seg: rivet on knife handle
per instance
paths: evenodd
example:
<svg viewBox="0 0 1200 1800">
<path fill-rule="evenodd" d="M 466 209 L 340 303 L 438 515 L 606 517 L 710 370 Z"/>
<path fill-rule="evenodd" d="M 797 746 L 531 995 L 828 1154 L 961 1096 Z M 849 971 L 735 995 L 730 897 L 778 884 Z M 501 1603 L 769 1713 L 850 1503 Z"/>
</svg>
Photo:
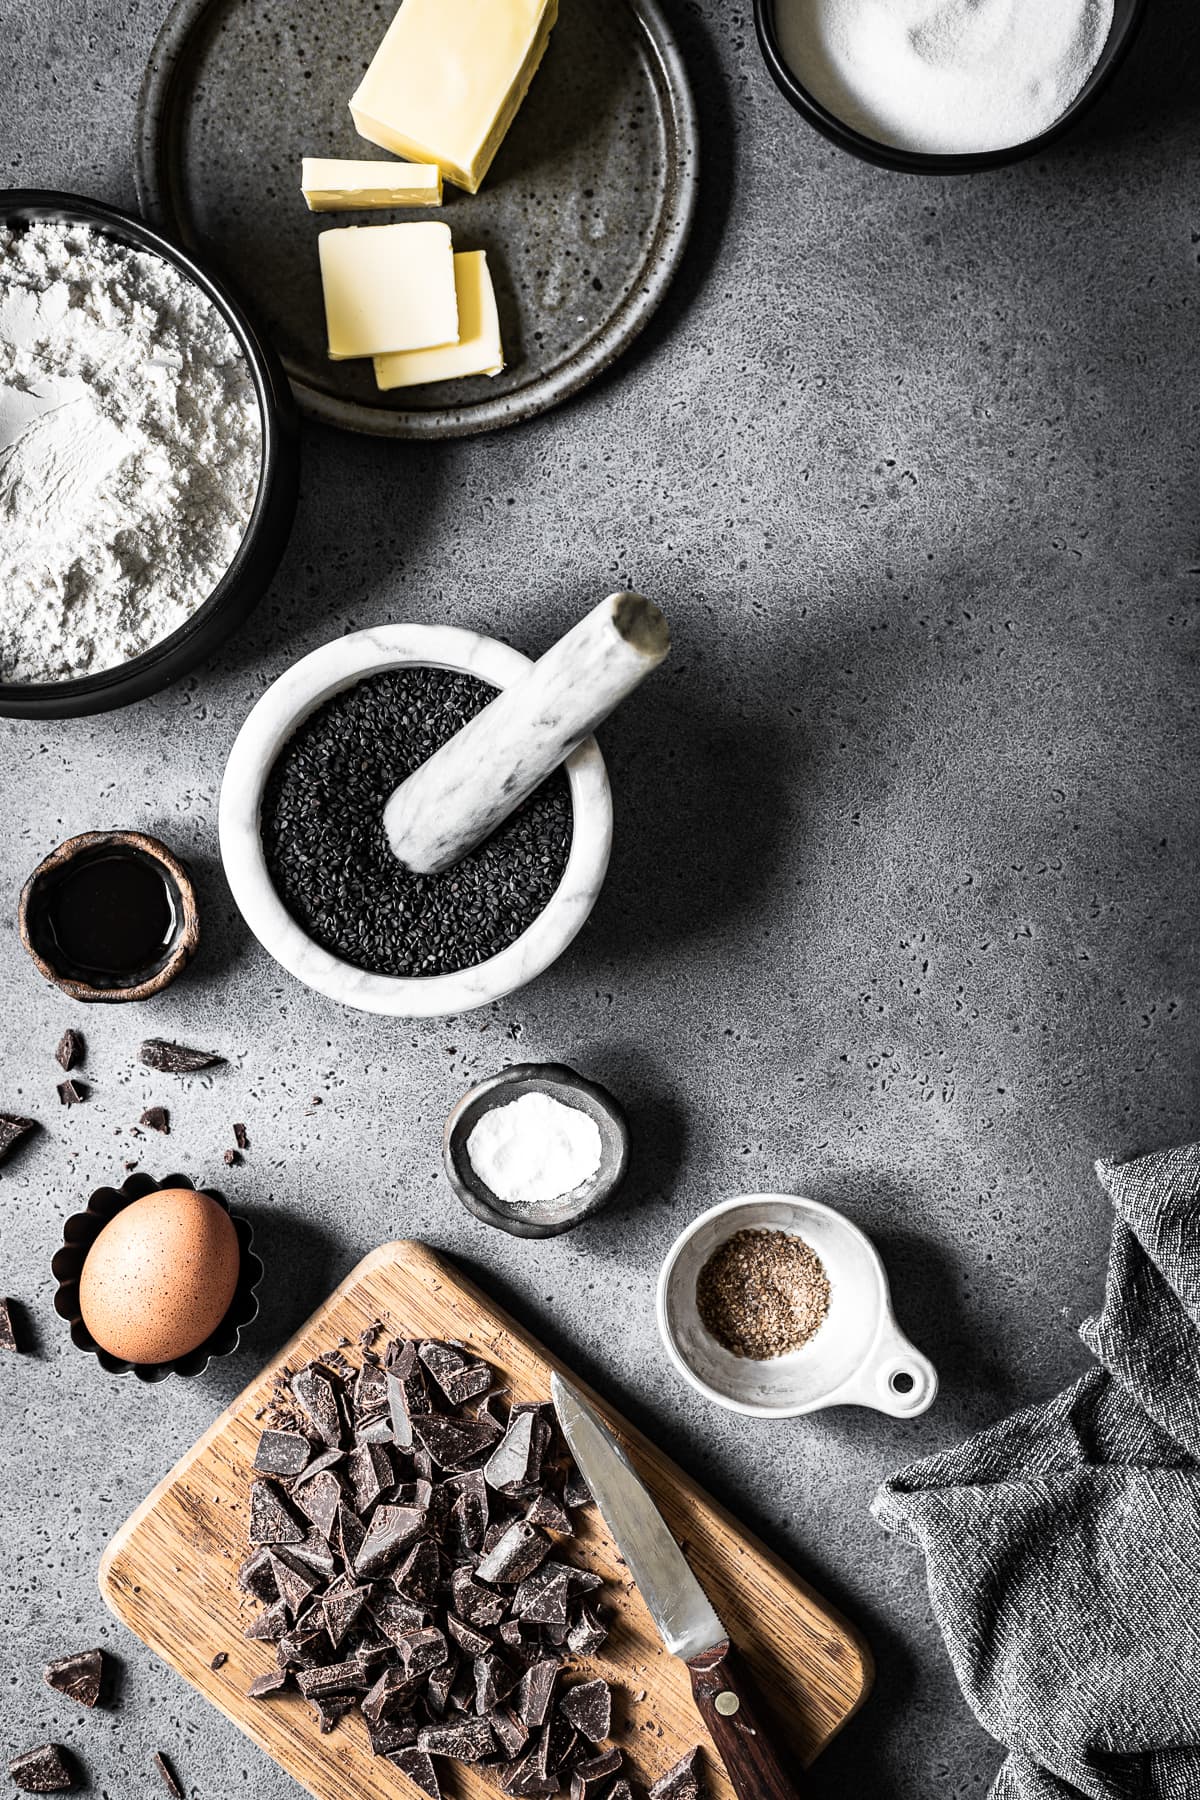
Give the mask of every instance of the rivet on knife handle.
<svg viewBox="0 0 1200 1800">
<path fill-rule="evenodd" d="M 778 1730 L 747 1666 L 725 1640 L 687 1661 L 695 1700 L 739 1800 L 799 1800 L 805 1790 L 801 1774 L 783 1747 Z"/>
</svg>

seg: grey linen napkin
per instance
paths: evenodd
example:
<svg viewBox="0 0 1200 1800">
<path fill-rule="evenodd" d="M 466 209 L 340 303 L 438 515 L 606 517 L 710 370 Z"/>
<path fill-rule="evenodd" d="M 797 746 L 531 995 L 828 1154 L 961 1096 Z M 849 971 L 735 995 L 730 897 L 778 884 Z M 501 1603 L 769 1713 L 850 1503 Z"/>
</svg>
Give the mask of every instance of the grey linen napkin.
<svg viewBox="0 0 1200 1800">
<path fill-rule="evenodd" d="M 879 1490 L 872 1511 L 885 1528 L 906 1535 L 924 1550 L 932 1605 L 961 1687 L 978 1720 L 1011 1751 L 991 1791 L 993 1800 L 1200 1800 L 1200 1144 L 1116 1165 L 1096 1165 L 1116 1212 L 1103 1312 L 1083 1324 L 1080 1335 L 1101 1364 L 1047 1404 L 1026 1409 L 961 1446 L 902 1471 Z"/>
</svg>

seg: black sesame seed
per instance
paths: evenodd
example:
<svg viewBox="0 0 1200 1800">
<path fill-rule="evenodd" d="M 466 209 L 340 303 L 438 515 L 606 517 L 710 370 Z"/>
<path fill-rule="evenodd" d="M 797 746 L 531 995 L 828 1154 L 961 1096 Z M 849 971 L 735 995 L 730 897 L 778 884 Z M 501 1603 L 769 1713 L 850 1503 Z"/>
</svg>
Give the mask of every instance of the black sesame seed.
<svg viewBox="0 0 1200 1800">
<path fill-rule="evenodd" d="M 392 856 L 383 827 L 383 808 L 393 789 L 488 703 L 496 690 L 472 676 L 419 666 L 369 677 L 331 698 L 303 723 L 281 752 L 266 783 L 261 819 L 264 852 L 273 882 L 288 911 L 310 937 L 339 958 L 371 972 L 399 976 L 432 976 L 469 968 L 499 953 L 519 937 L 546 906 L 562 878 L 571 844 L 572 812 L 568 784 L 561 770 L 552 775 L 490 839 L 449 871 L 437 876 L 412 876 Z"/>
</svg>

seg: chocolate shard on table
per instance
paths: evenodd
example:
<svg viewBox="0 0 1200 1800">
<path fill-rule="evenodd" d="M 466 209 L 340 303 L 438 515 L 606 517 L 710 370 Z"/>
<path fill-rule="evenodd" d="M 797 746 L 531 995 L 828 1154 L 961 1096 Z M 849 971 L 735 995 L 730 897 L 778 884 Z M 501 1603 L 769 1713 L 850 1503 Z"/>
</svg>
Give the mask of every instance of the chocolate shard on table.
<svg viewBox="0 0 1200 1800">
<path fill-rule="evenodd" d="M 258 1547 L 240 1566 L 237 1577 L 239 1588 L 265 1603 L 270 1604 L 278 1598 L 272 1566 L 270 1550 L 266 1547 Z"/>
<path fill-rule="evenodd" d="M 494 1593 L 476 1580 L 473 1571 L 468 1567 L 454 1569 L 451 1576 L 451 1593 L 455 1611 L 467 1622 L 482 1627 L 497 1625 L 504 1616 L 507 1604 L 503 1596 Z"/>
<path fill-rule="evenodd" d="M 327 1369 L 320 1364 L 310 1363 L 292 1378 L 291 1393 L 322 1441 L 331 1448 L 341 1448 L 343 1435 L 341 1412 L 334 1383 Z"/>
<path fill-rule="evenodd" d="M 543 1726 L 534 1743 L 507 1773 L 501 1784 L 503 1793 L 516 1797 L 550 1796 L 559 1792 L 558 1772 L 553 1769 L 550 1761 L 551 1737 L 549 1726 Z"/>
<path fill-rule="evenodd" d="M 417 1348 L 422 1362 L 451 1405 L 457 1407 L 486 1394 L 493 1384 L 492 1370 L 485 1362 L 465 1356 L 458 1346 L 439 1341 L 422 1341 Z"/>
<path fill-rule="evenodd" d="M 581 1602 L 578 1607 L 576 1616 L 568 1631 L 567 1646 L 573 1655 L 581 1657 L 591 1657 L 602 1647 L 609 1635 L 607 1627 L 602 1620 L 598 1611 Z"/>
<path fill-rule="evenodd" d="M 301 1433 L 267 1429 L 260 1438 L 253 1466 L 259 1472 L 280 1477 L 295 1477 L 302 1472 L 312 1458 L 312 1444 Z"/>
<path fill-rule="evenodd" d="M 249 1147 L 249 1140 L 245 1123 L 235 1122 L 232 1127 L 235 1143 L 239 1151 L 245 1152 Z"/>
<path fill-rule="evenodd" d="M 325 1472 L 336 1468 L 345 1461 L 345 1454 L 340 1448 L 326 1448 L 307 1462 L 294 1480 L 292 1490 L 294 1494 L 301 1486 Z"/>
<path fill-rule="evenodd" d="M 277 1599 L 266 1607 L 264 1611 L 256 1615 L 245 1628 L 244 1636 L 249 1640 L 279 1643 L 287 1635 L 292 1621 L 290 1612 L 285 1601 Z"/>
<path fill-rule="evenodd" d="M 500 1427 L 488 1418 L 459 1419 L 437 1414 L 413 1415 L 409 1417 L 415 1439 L 427 1452 L 438 1467 L 451 1472 L 461 1470 L 491 1446 L 500 1434 Z"/>
<path fill-rule="evenodd" d="M 395 1592 L 382 1591 L 374 1594 L 370 1602 L 371 1616 L 376 1626 L 393 1646 L 402 1650 L 413 1632 L 425 1629 L 430 1622 L 431 1615 L 426 1608 Z"/>
<path fill-rule="evenodd" d="M 601 1796 L 608 1800 L 610 1785 L 620 1773 L 623 1765 L 623 1755 L 619 1748 L 614 1746 L 601 1753 L 578 1763 L 571 1777 L 570 1800 L 601 1800 Z"/>
<path fill-rule="evenodd" d="M 281 1492 L 270 1479 L 264 1478 L 255 1482 L 251 1489 L 251 1502 L 249 1540 L 252 1545 L 285 1545 L 302 1542 L 305 1532 L 286 1502 Z"/>
<path fill-rule="evenodd" d="M 389 1758 L 413 1784 L 431 1800 L 442 1800 L 442 1792 L 431 1756 L 425 1750 L 415 1749 L 406 1749 L 390 1754 Z"/>
<path fill-rule="evenodd" d="M 346 1661 L 300 1669 L 295 1676 L 297 1687 L 307 1700 L 330 1695 L 354 1695 L 367 1693 L 371 1685 L 365 1677 L 361 1663 L 357 1658 Z"/>
<path fill-rule="evenodd" d="M 139 1051 L 140 1062 L 159 1073 L 188 1074 L 223 1065 L 224 1059 L 220 1055 L 190 1048 L 162 1039 L 147 1039 L 142 1042 Z"/>
<path fill-rule="evenodd" d="M 152 1106 L 145 1109 L 140 1116 L 139 1122 L 142 1126 L 155 1131 L 163 1135 L 169 1135 L 170 1131 L 169 1112 L 167 1108 L 160 1106 Z"/>
<path fill-rule="evenodd" d="M 518 1683 L 519 1676 L 496 1651 L 489 1649 L 475 1657 L 473 1665 L 475 1711 L 482 1716 L 486 1716 L 513 1692 Z"/>
<path fill-rule="evenodd" d="M 521 1582 L 514 1597 L 512 1609 L 515 1616 L 529 1623 L 567 1626 L 569 1618 L 569 1603 L 571 1591 L 570 1571 L 563 1565 L 553 1561 L 545 1561 L 529 1576 Z"/>
<path fill-rule="evenodd" d="M 476 1574 L 480 1580 L 499 1585 L 516 1585 L 526 1582 L 544 1562 L 552 1547 L 550 1540 L 534 1526 L 522 1520 L 510 1525 L 495 1545 L 478 1564 Z"/>
<path fill-rule="evenodd" d="M 569 1508 L 575 1509 L 593 1504 L 591 1492 L 578 1468 L 571 1462 L 563 1486 L 562 1497 L 563 1505 Z"/>
<path fill-rule="evenodd" d="M 292 1491 L 292 1497 L 296 1505 L 324 1538 L 329 1539 L 344 1498 L 342 1484 L 331 1470 L 327 1469 L 313 1477 L 297 1484 Z"/>
<path fill-rule="evenodd" d="M 228 1653 L 222 1651 L 215 1654 L 209 1665 L 212 1672 L 217 1672 L 225 1666 L 229 1660 Z"/>
<path fill-rule="evenodd" d="M 346 1467 L 353 1494 L 354 1504 L 360 1515 L 365 1515 L 369 1510 L 395 1482 L 395 1472 L 388 1446 L 383 1443 L 358 1444 L 350 1453 Z"/>
<path fill-rule="evenodd" d="M 44 1669 L 43 1678 L 47 1686 L 88 1708 L 94 1708 L 99 1701 L 104 1674 L 103 1652 L 99 1649 L 92 1649 L 50 1662 Z"/>
<path fill-rule="evenodd" d="M 368 1588 L 348 1585 L 339 1590 L 326 1592 L 321 1602 L 325 1628 L 332 1646 L 336 1650 L 359 1620 L 364 1610 L 369 1592 Z"/>
<path fill-rule="evenodd" d="M 86 1083 L 80 1081 L 73 1077 L 69 1077 L 57 1085 L 57 1092 L 61 1104 L 68 1107 L 83 1103 L 87 1100 L 90 1090 Z"/>
<path fill-rule="evenodd" d="M 320 1579 L 316 1571 L 290 1561 L 285 1552 L 272 1552 L 272 1569 L 279 1597 L 293 1620 L 297 1618 L 308 1601 L 321 1585 Z"/>
<path fill-rule="evenodd" d="M 152 1759 L 152 1765 L 159 1777 L 162 1785 L 173 1800 L 185 1800 L 185 1795 L 170 1764 L 162 1752 L 156 1752 Z"/>
<path fill-rule="evenodd" d="M 74 1791 L 77 1785 L 74 1770 L 61 1746 L 48 1743 L 18 1755 L 9 1762 L 9 1775 L 14 1785 L 23 1792 L 42 1794 Z"/>
<path fill-rule="evenodd" d="M 423 1507 L 382 1505 L 375 1512 L 353 1564 L 355 1573 L 360 1579 L 369 1579 L 383 1574 L 396 1562 L 405 1546 L 425 1531 L 429 1511 Z"/>
<path fill-rule="evenodd" d="M 447 1616 L 446 1623 L 447 1631 L 456 1644 L 468 1655 L 474 1657 L 482 1656 L 493 1648 L 492 1639 L 486 1632 L 458 1618 L 452 1613 Z"/>
<path fill-rule="evenodd" d="M 524 1673 L 518 1687 L 515 1708 L 518 1718 L 529 1728 L 541 1728 L 549 1718 L 560 1673 L 558 1661 L 543 1657 L 529 1666 Z"/>
<path fill-rule="evenodd" d="M 85 1046 L 82 1034 L 69 1027 L 62 1035 L 55 1051 L 55 1058 L 64 1072 L 68 1073 L 84 1060 Z"/>
<path fill-rule="evenodd" d="M 484 1465 L 483 1473 L 489 1485 L 503 1494 L 514 1495 L 531 1486 L 536 1487 L 550 1436 L 549 1428 L 537 1412 L 528 1411 L 513 1418 L 503 1438 Z"/>
<path fill-rule="evenodd" d="M 22 1142 L 39 1129 L 37 1121 L 22 1116 L 0 1113 L 0 1163 L 4 1162 Z"/>
<path fill-rule="evenodd" d="M 574 1525 L 569 1513 L 551 1494 L 541 1490 L 531 1501 L 524 1515 L 527 1522 L 560 1535 L 574 1535 Z"/>
<path fill-rule="evenodd" d="M 421 1724 L 412 1712 L 399 1712 L 377 1720 L 367 1717 L 366 1722 L 369 1741 L 373 1754 L 382 1757 L 389 1757 L 399 1751 L 416 1745 Z"/>
<path fill-rule="evenodd" d="M 437 1755 L 468 1763 L 480 1762 L 492 1753 L 495 1747 L 495 1740 L 491 1726 L 486 1718 L 465 1718 L 422 1727 L 418 1739 L 418 1747 L 430 1755 Z"/>
<path fill-rule="evenodd" d="M 391 1574 L 392 1583 L 400 1593 L 417 1602 L 430 1601 L 436 1593 L 441 1579 L 441 1561 L 436 1545 L 428 1538 L 417 1540 Z"/>
<path fill-rule="evenodd" d="M 685 1756 L 655 1783 L 650 1790 L 649 1800 L 703 1800 L 704 1789 L 700 1748 L 697 1744 Z"/>
<path fill-rule="evenodd" d="M 290 1675 L 286 1669 L 276 1668 L 268 1671 L 254 1679 L 247 1690 L 247 1696 L 252 1699 L 265 1699 L 276 1695 L 286 1690 L 290 1684 Z"/>
<path fill-rule="evenodd" d="M 13 1318 L 13 1302 L 8 1299 L 0 1299 L 0 1350 L 19 1353 L 19 1348 Z"/>
<path fill-rule="evenodd" d="M 492 1727 L 498 1748 L 509 1761 L 516 1760 L 524 1750 L 529 1742 L 530 1730 L 508 1706 L 500 1706 L 490 1711 L 487 1716 Z"/>
<path fill-rule="evenodd" d="M 611 1722 L 611 1691 L 607 1682 L 598 1678 L 575 1686 L 565 1693 L 559 1704 L 559 1712 L 567 1722 L 598 1746 L 609 1737 Z"/>
<path fill-rule="evenodd" d="M 356 1702 L 354 1698 L 349 1696 L 317 1696 L 310 1701 L 318 1718 L 320 1734 L 328 1735 L 344 1717 L 354 1709 Z"/>
</svg>

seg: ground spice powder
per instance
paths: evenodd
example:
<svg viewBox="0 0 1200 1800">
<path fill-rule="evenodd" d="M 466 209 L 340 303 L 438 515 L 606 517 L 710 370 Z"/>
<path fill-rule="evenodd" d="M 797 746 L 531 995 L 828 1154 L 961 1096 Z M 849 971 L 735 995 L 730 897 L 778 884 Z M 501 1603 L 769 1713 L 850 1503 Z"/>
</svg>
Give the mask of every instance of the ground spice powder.
<svg viewBox="0 0 1200 1800">
<path fill-rule="evenodd" d="M 828 1314 L 830 1285 L 821 1260 L 804 1240 L 782 1230 L 740 1229 L 713 1252 L 699 1273 L 696 1292 L 697 1306 L 704 1325 L 722 1345 L 736 1355 L 757 1360 L 779 1357 L 800 1348 L 814 1336 Z"/>
</svg>

